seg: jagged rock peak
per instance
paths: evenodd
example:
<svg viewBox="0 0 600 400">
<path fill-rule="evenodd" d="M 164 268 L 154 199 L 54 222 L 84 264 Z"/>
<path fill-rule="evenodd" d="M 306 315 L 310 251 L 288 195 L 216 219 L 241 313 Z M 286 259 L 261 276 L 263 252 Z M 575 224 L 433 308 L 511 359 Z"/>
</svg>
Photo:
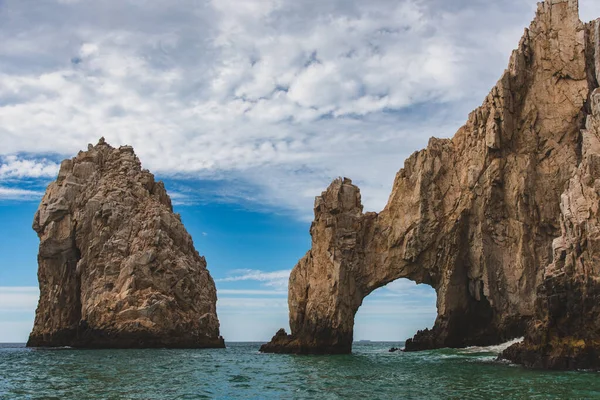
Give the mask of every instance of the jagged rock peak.
<svg viewBox="0 0 600 400">
<path fill-rule="evenodd" d="M 397 174 L 388 203 L 382 212 L 363 214 L 358 187 L 337 179 L 316 202 L 315 219 L 311 227 L 312 247 L 293 269 L 289 281 L 290 334 L 280 331 L 262 350 L 268 352 L 301 353 L 345 353 L 351 350 L 355 314 L 365 296 L 399 277 L 430 285 L 436 290 L 438 316 L 432 329 L 419 332 L 406 342 L 406 350 L 495 344 L 523 335 L 533 318 L 546 321 L 544 304 L 546 293 L 564 293 L 570 283 L 536 295 L 538 287 L 548 285 L 543 270 L 552 263 L 552 271 L 563 268 L 553 258 L 553 248 L 585 248 L 567 245 L 595 238 L 595 233 L 580 238 L 565 227 L 572 224 L 573 209 L 581 210 L 581 205 L 567 207 L 561 197 L 566 186 L 573 191 L 579 186 L 571 181 L 583 158 L 587 174 L 584 182 L 595 182 L 597 172 L 589 152 L 594 152 L 589 134 L 580 132 L 591 109 L 592 92 L 598 85 L 598 23 L 584 24 L 579 20 L 577 0 L 553 0 L 539 4 L 535 18 L 510 57 L 509 66 L 481 106 L 471 113 L 465 125 L 450 139 L 431 139 L 427 148 L 411 155 Z M 571 310 L 569 315 L 598 315 L 594 295 L 589 295 L 589 311 Z M 598 327 L 582 318 L 578 326 L 598 333 Z M 589 193 L 583 204 L 595 211 L 594 194 Z M 596 220 L 586 220 L 588 232 L 596 232 Z M 587 266 L 586 273 L 598 280 L 593 268 Z M 593 251 L 587 258 L 599 257 Z M 597 333 L 586 336 L 597 340 Z M 572 232 L 583 232 L 581 226 Z M 556 242 L 562 231 L 564 238 Z"/>
<path fill-rule="evenodd" d="M 216 289 L 203 257 L 198 254 L 178 215 L 173 213 L 171 201 L 162 182 L 156 182 L 150 172 L 143 169 L 131 146 L 111 147 L 102 137 L 96 146 L 88 145 L 88 151 L 80 151 L 76 157 L 63 161 L 56 181 L 49 185 L 34 218 L 33 227 L 40 239 L 38 276 L 40 289 L 40 297 L 33 329 L 27 346 L 124 347 L 223 347 L 216 310 Z"/>
<path fill-rule="evenodd" d="M 347 178 L 338 178 L 331 183 L 327 190 L 315 198 L 315 204 L 314 208 L 315 214 L 315 218 L 324 213 L 347 212 L 354 212 L 361 214 L 363 210 L 360 193 L 357 187 L 353 185 L 351 180 Z"/>
</svg>

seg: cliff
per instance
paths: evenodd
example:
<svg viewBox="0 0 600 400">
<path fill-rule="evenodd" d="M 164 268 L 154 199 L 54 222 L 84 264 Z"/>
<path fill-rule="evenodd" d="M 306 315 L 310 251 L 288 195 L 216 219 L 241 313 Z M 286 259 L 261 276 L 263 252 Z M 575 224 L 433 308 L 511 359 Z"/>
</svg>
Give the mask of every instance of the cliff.
<svg viewBox="0 0 600 400">
<path fill-rule="evenodd" d="M 419 332 L 405 344 L 408 351 L 436 348 L 494 344 L 523 335 L 530 321 L 547 308 L 536 296 L 537 288 L 551 285 L 544 273 L 546 266 L 557 263 L 553 256 L 560 246 L 571 249 L 578 240 L 586 240 L 598 227 L 591 213 L 589 219 L 572 221 L 573 213 L 565 212 L 565 187 L 576 187 L 573 172 L 587 167 L 590 193 L 579 199 L 594 210 L 597 206 L 593 183 L 598 171 L 585 165 L 594 165 L 596 150 L 590 138 L 592 129 L 582 132 L 587 117 L 591 112 L 591 93 L 597 87 L 596 68 L 599 64 L 597 31 L 594 24 L 585 25 L 579 20 L 577 0 L 551 0 L 539 4 L 535 18 L 510 57 L 509 66 L 481 106 L 470 114 L 467 123 L 450 139 L 431 139 L 426 149 L 413 154 L 397 174 L 388 203 L 380 213 L 363 213 L 359 189 L 348 179 L 337 179 L 315 202 L 315 219 L 311 227 L 312 247 L 293 269 L 289 282 L 290 336 L 281 330 L 261 351 L 291 353 L 346 353 L 351 351 L 354 317 L 364 298 L 374 290 L 401 277 L 430 285 L 436 290 L 438 315 L 433 329 Z M 579 239 L 571 238 L 555 241 L 570 225 L 593 224 L 585 231 L 573 227 Z M 597 268 L 586 267 L 583 275 L 590 278 L 580 290 L 597 281 Z M 599 331 L 586 318 L 581 319 L 582 326 Z M 594 247 L 588 247 L 588 260 L 596 255 Z M 580 309 L 571 311 L 583 317 Z"/>
<path fill-rule="evenodd" d="M 34 218 L 33 227 L 40 239 L 38 262 L 40 297 L 33 328 L 27 345 L 32 347 L 45 346 L 102 347 L 126 348 L 135 347 L 225 347 L 219 332 L 219 323 L 216 312 L 216 289 L 203 257 L 198 254 L 178 215 L 173 213 L 170 199 L 161 181 L 155 182 L 153 175 L 144 169 L 131 147 L 112 148 L 102 138 L 96 146 L 89 145 L 88 151 L 81 152 L 73 159 L 63 161 L 57 180 L 49 185 Z"/>
<path fill-rule="evenodd" d="M 529 327 L 524 341 L 507 349 L 500 357 L 534 368 L 567 369 L 600 369 L 600 212 L 600 92 L 597 88 L 592 95 L 592 115 L 588 116 L 586 127 L 582 132 L 582 160 L 569 181 L 560 201 L 561 213 L 560 220 L 562 235 L 553 241 L 553 262 L 545 268 L 542 284 L 538 289 L 535 316 Z"/>
</svg>

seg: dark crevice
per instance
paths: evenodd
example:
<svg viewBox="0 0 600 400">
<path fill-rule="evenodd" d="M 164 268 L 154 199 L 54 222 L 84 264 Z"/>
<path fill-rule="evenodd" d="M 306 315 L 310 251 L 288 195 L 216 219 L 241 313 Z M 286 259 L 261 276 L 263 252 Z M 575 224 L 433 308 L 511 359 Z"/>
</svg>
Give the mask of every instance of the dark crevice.
<svg viewBox="0 0 600 400">
<path fill-rule="evenodd" d="M 591 97 L 595 89 L 596 89 L 600 86 L 597 78 L 596 63 L 596 57 L 600 55 L 596 55 L 596 48 L 595 39 L 597 35 L 596 32 L 597 27 L 595 22 L 591 22 L 585 25 L 585 49 L 586 71 L 588 86 L 588 93 L 582 109 L 579 117 L 578 115 L 580 131 L 577 138 L 576 154 L 577 158 L 577 166 L 581 163 L 583 157 L 582 152 L 583 138 L 581 132 L 585 128 L 587 116 L 592 114 L 592 102 Z"/>
<path fill-rule="evenodd" d="M 73 262 L 72 269 L 74 273 L 75 287 L 75 302 L 74 306 L 75 318 L 77 326 L 75 331 L 75 335 L 78 340 L 79 336 L 79 328 L 81 325 L 82 312 L 81 293 L 81 271 L 78 270 L 78 264 L 81 259 L 81 252 L 77 245 L 76 235 L 77 233 L 77 222 L 74 222 L 72 231 L 71 235 L 73 256 L 75 258 L 71 261 Z"/>
</svg>

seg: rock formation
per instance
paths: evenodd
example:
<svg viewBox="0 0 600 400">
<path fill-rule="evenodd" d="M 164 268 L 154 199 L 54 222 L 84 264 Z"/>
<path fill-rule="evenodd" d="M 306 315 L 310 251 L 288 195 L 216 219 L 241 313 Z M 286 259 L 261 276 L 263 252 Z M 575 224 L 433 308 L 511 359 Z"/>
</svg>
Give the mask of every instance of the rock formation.
<svg viewBox="0 0 600 400">
<path fill-rule="evenodd" d="M 596 89 L 592 96 L 592 115 L 588 117 L 586 127 L 582 132 L 582 160 L 569 181 L 560 201 L 561 213 L 560 220 L 562 235 L 553 241 L 553 262 L 545 269 L 542 284 L 538 289 L 534 319 L 530 325 L 524 342 L 515 345 L 506 350 L 501 357 L 535 368 L 566 369 L 600 369 L 600 178 L 600 90 Z"/>
<path fill-rule="evenodd" d="M 592 238 L 600 227 L 595 219 L 598 199 L 595 189 L 597 151 L 591 127 L 580 133 L 591 110 L 590 94 L 597 87 L 598 31 L 595 24 L 584 25 L 578 18 L 578 0 L 553 0 L 540 3 L 534 20 L 510 58 L 509 67 L 480 107 L 470 114 L 467 123 L 450 139 L 431 139 L 426 149 L 412 154 L 396 177 L 388 203 L 382 212 L 363 214 L 359 189 L 348 179 L 337 179 L 315 202 L 315 219 L 311 227 L 312 247 L 293 269 L 289 282 L 290 336 L 281 330 L 261 351 L 293 353 L 350 353 L 355 313 L 368 293 L 400 277 L 431 285 L 436 290 L 438 315 L 433 329 L 419 332 L 406 342 L 406 350 L 496 344 L 522 335 L 535 314 L 545 322 L 560 323 L 543 316 L 549 312 L 541 299 L 536 302 L 536 289 L 542 284 L 541 298 L 555 302 L 557 292 L 574 303 L 564 311 L 581 322 L 577 329 L 590 328 L 597 343 L 598 326 L 586 321 L 593 316 L 598 322 L 598 307 L 593 302 L 599 267 L 590 265 L 596 254 Z M 543 270 L 550 264 L 549 271 L 570 270 L 559 283 Z M 586 276 L 575 285 L 569 276 Z M 587 305 L 582 315 L 581 300 Z M 580 180 L 588 187 L 581 190 Z"/>
<path fill-rule="evenodd" d="M 224 341 L 219 335 L 219 324 L 216 312 L 216 289 L 203 257 L 198 254 L 178 215 L 173 213 L 171 202 L 161 181 L 156 183 L 153 175 L 144 169 L 131 147 L 111 148 L 102 138 L 96 146 L 89 145 L 88 151 L 79 153 L 75 158 L 62 162 L 57 180 L 49 185 L 34 219 L 33 228 L 40 238 L 38 275 L 40 295 L 34 326 L 27 345 L 33 347 L 46 346 L 99 347 L 127 348 L 134 347 L 224 347 Z"/>
</svg>

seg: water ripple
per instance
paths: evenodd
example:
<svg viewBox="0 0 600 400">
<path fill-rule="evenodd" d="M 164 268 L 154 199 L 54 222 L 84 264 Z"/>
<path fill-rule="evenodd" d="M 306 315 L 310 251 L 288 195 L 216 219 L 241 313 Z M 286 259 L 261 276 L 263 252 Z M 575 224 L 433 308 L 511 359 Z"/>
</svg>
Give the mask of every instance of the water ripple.
<svg viewBox="0 0 600 400">
<path fill-rule="evenodd" d="M 230 343 L 227 349 L 203 350 L 84 350 L 62 349 L 58 350 L 28 349 L 22 347 L 0 348 L 0 399 L 85 399 L 89 398 L 120 399 L 256 399 L 274 398 L 295 399 L 443 399 L 452 398 L 485 399 L 494 398 L 525 399 L 600 398 L 600 376 L 596 373 L 531 371 L 494 361 L 498 350 L 491 348 L 447 349 L 415 353 L 387 353 L 392 344 L 380 343 L 356 344 L 352 355 L 328 356 L 298 356 L 261 354 L 257 352 L 260 344 Z"/>
</svg>

